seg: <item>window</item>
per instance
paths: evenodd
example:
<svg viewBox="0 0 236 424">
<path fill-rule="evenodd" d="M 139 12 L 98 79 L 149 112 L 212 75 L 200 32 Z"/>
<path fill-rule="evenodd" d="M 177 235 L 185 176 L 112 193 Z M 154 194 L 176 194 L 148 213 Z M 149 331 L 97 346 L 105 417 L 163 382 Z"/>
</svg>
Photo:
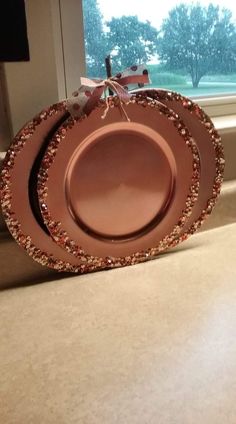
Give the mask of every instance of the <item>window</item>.
<svg viewBox="0 0 236 424">
<path fill-rule="evenodd" d="M 105 77 L 104 59 L 107 54 L 111 54 L 114 73 L 131 65 L 144 62 L 148 64 L 151 80 L 151 86 L 169 88 L 191 97 L 228 96 L 236 93 L 236 3 L 232 0 L 215 0 L 199 2 L 169 0 L 160 4 L 154 0 L 128 0 L 119 0 L 119 2 L 112 2 L 108 0 L 83 0 L 84 33 L 85 43 L 87 75 L 93 77 L 100 76 Z"/>
</svg>

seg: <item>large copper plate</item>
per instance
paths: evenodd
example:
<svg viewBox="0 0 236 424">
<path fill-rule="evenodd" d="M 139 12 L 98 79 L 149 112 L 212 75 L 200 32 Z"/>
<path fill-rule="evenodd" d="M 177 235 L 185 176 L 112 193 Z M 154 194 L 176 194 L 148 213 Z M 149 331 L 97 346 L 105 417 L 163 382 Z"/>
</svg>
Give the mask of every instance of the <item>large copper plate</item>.
<svg viewBox="0 0 236 424">
<path fill-rule="evenodd" d="M 79 258 L 97 267 L 122 265 L 138 262 L 165 249 L 178 233 L 191 212 L 197 197 L 199 182 L 199 158 L 197 149 L 186 127 L 173 112 L 158 102 L 146 100 L 140 102 L 134 98 L 124 107 L 131 122 L 127 122 L 115 100 L 110 99 L 110 109 L 105 119 L 101 119 L 105 106 L 101 103 L 88 117 L 78 120 L 69 119 L 53 137 L 45 154 L 39 174 L 39 188 L 38 192 L 43 218 L 54 239 Z"/>
<path fill-rule="evenodd" d="M 1 205 L 6 222 L 11 233 L 21 247 L 23 247 L 33 259 L 42 264 L 58 270 L 74 271 L 79 270 L 78 264 L 78 260 L 56 244 L 45 229 L 39 219 L 39 214 L 37 210 L 37 202 L 34 196 L 33 189 L 33 185 L 29 187 L 33 176 L 32 173 L 33 165 L 46 140 L 68 115 L 63 103 L 59 103 L 43 111 L 24 127 L 16 136 L 7 153 L 1 173 Z"/>
<path fill-rule="evenodd" d="M 201 166 L 200 188 L 197 202 L 195 204 L 191 215 L 180 232 L 179 240 L 175 240 L 173 244 L 186 239 L 190 235 L 200 228 L 205 219 L 209 216 L 218 198 L 223 180 L 224 165 L 225 161 L 221 139 L 214 126 L 211 120 L 203 110 L 195 103 L 189 99 L 173 91 L 158 89 L 147 89 L 143 90 L 136 90 L 135 93 L 155 99 L 163 103 L 177 113 L 184 122 L 190 131 L 197 145 L 199 151 Z"/>
</svg>

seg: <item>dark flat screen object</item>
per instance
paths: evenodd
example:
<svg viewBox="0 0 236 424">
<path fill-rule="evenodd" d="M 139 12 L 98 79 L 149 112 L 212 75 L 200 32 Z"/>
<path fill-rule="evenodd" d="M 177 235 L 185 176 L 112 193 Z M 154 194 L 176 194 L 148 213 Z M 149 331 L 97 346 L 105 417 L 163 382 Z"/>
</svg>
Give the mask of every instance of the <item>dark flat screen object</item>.
<svg viewBox="0 0 236 424">
<path fill-rule="evenodd" d="M 0 29 L 0 62 L 6 62 L 29 61 L 29 47 L 27 33 L 27 24 L 26 19 L 25 4 L 24 0 L 6 0 L 1 2 L 0 11 L 1 22 Z"/>
</svg>

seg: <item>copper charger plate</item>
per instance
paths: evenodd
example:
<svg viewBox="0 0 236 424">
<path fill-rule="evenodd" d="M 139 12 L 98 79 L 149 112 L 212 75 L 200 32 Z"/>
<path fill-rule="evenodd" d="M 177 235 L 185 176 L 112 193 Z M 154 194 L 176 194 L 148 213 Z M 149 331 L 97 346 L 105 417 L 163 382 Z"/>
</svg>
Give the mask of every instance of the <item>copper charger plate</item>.
<svg viewBox="0 0 236 424">
<path fill-rule="evenodd" d="M 199 184 L 200 162 L 197 148 L 188 130 L 175 113 L 154 100 L 140 100 L 134 96 L 124 107 L 131 122 L 126 121 L 115 99 L 110 98 L 110 108 L 105 120 L 101 119 L 105 105 L 100 103 L 90 114 L 78 120 L 69 118 L 54 135 L 45 153 L 39 173 L 38 188 L 39 201 L 44 221 L 54 240 L 84 263 L 85 270 L 127 265 L 145 260 L 166 249 L 178 234 L 188 218 L 197 199 Z"/>
<path fill-rule="evenodd" d="M 191 100 L 173 91 L 160 89 L 140 89 L 132 92 L 142 96 L 152 98 L 161 102 L 178 114 L 190 131 L 197 145 L 200 157 L 201 165 L 200 187 L 197 201 L 195 204 L 191 215 L 180 232 L 179 239 L 174 241 L 173 245 L 185 239 L 199 229 L 206 218 L 210 215 L 215 204 L 218 198 L 223 180 L 224 166 L 225 162 L 223 148 L 220 137 L 208 115 L 195 103 Z"/>
<path fill-rule="evenodd" d="M 35 196 L 33 180 L 37 167 L 36 161 L 38 155 L 42 154 L 42 150 L 49 136 L 49 139 L 53 132 L 68 116 L 64 103 L 58 103 L 39 113 L 34 119 L 24 126 L 14 139 L 6 155 L 1 173 L 1 204 L 4 217 L 10 232 L 20 246 L 24 248 L 33 259 L 41 264 L 57 270 L 78 271 L 78 260 L 67 252 L 54 242 L 40 218 L 40 213 Z"/>
</svg>

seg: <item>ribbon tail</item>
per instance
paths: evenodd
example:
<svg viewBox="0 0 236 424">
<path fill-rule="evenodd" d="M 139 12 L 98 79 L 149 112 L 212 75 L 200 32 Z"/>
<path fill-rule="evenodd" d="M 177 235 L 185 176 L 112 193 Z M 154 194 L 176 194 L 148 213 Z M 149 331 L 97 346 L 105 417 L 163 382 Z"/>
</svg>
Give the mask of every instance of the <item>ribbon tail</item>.
<svg viewBox="0 0 236 424">
<path fill-rule="evenodd" d="M 98 104 L 104 90 L 104 86 L 98 86 L 91 88 L 91 86 L 81 86 L 74 96 L 66 100 L 67 109 L 71 115 L 75 118 L 79 118 L 85 114 L 89 114 L 94 107 Z"/>
<path fill-rule="evenodd" d="M 119 83 L 119 84 L 123 86 L 127 86 L 130 84 L 149 84 L 150 82 L 149 76 L 145 74 L 143 76 L 143 74 L 141 75 L 133 75 L 122 77 L 118 80 L 115 81 Z"/>
</svg>

